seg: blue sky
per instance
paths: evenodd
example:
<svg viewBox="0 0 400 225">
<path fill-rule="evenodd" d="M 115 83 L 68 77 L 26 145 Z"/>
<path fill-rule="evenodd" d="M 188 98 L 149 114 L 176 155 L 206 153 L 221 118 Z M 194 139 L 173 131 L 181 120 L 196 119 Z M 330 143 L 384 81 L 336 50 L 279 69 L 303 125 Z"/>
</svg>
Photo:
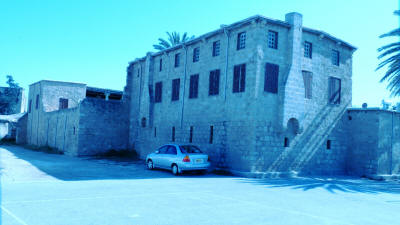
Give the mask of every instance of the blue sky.
<svg viewBox="0 0 400 225">
<path fill-rule="evenodd" d="M 11 74 L 20 85 L 25 88 L 30 84 L 43 79 L 79 82 L 98 87 L 123 90 L 126 79 L 126 67 L 131 60 L 144 56 L 147 51 L 154 51 L 151 45 L 157 43 L 158 37 L 165 37 L 165 31 L 187 32 L 197 36 L 218 28 L 222 24 L 228 24 L 258 14 L 276 19 L 283 20 L 286 13 L 295 11 L 303 14 L 303 25 L 308 27 L 325 31 L 358 47 L 353 57 L 353 106 L 359 106 L 365 101 L 370 106 L 379 106 L 382 99 L 390 99 L 384 83 L 378 83 L 385 70 L 375 72 L 377 64 L 377 48 L 397 39 L 379 39 L 378 36 L 399 26 L 399 18 L 392 14 L 399 6 L 398 0 L 340 0 L 332 1 L 310 0 L 277 0 L 185 1 L 172 0 L 168 1 L 156 0 L 152 1 L 92 0 L 47 1 L 41 0 L 1 0 L 0 5 L 0 85 L 4 87 L 6 74 Z"/>
</svg>

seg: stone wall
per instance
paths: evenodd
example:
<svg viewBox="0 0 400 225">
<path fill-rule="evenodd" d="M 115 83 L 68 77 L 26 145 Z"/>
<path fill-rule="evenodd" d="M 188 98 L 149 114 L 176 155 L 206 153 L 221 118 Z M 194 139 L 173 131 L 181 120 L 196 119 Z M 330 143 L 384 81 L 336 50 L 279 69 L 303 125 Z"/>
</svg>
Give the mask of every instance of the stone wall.
<svg viewBox="0 0 400 225">
<path fill-rule="evenodd" d="M 27 138 L 28 144 L 37 146 L 54 148 L 68 155 L 78 156 L 79 155 L 92 155 L 113 149 L 118 150 L 127 148 L 126 144 L 128 140 L 127 119 L 124 106 L 122 101 L 107 101 L 100 99 L 86 98 L 86 85 L 66 82 L 46 81 L 41 81 L 31 85 L 29 94 L 30 110 L 28 111 Z M 64 109 L 59 109 L 59 98 L 68 99 L 68 108 Z"/>
<path fill-rule="evenodd" d="M 9 122 L 7 121 L 0 121 L 0 140 L 1 140 L 7 136 L 9 131 Z"/>
<path fill-rule="evenodd" d="M 71 108 L 69 109 L 64 109 L 41 114 L 42 116 L 41 121 L 39 125 L 38 142 L 36 145 L 48 147 L 56 149 L 62 152 L 67 155 L 77 155 L 78 149 L 78 141 L 79 117 L 79 108 Z"/>
<path fill-rule="evenodd" d="M 190 127 L 193 127 L 193 142 L 209 154 L 214 165 L 232 170 L 255 172 L 283 172 L 294 171 L 308 174 L 345 173 L 345 160 L 347 144 L 343 138 L 346 134 L 343 118 L 347 107 L 351 104 L 351 59 L 354 49 L 332 37 L 328 37 L 308 28 L 303 30 L 301 14 L 289 14 L 286 22 L 263 20 L 245 20 L 241 23 L 236 23 L 197 40 L 159 53 L 150 54 L 131 63 L 128 68 L 126 97 L 129 101 L 130 123 L 129 146 L 136 149 L 142 158 L 159 146 L 172 141 L 172 127 L 175 127 L 176 142 L 189 142 Z M 279 64 L 279 81 L 277 94 L 264 91 L 265 63 Z M 232 93 L 234 65 L 246 63 L 245 92 Z M 329 77 L 340 78 L 342 83 L 341 103 L 337 105 L 328 104 Z M 209 72 L 215 69 L 220 69 L 219 95 L 209 96 Z M 302 70 L 313 73 L 312 90 L 313 94 L 311 99 L 305 99 Z M 198 98 L 188 99 L 191 74 L 199 74 L 199 85 Z M 149 88 L 162 81 L 162 103 L 152 103 Z M 178 101 L 171 101 L 172 79 L 180 78 L 180 95 Z M 278 32 L 278 49 L 268 48 L 268 29 Z M 304 41 L 313 42 L 313 59 L 304 59 Z M 240 50 L 236 49 L 237 37 L 240 32 L 246 32 L 246 47 Z M 341 55 L 339 66 L 333 65 L 331 59 L 332 49 L 339 50 Z M 220 56 L 212 56 L 212 42 L 220 40 Z M 193 48 L 200 48 L 200 61 L 192 62 Z M 174 67 L 174 57 L 178 52 L 181 57 L 181 66 Z M 213 143 L 209 143 L 211 125 L 214 130 Z M 289 120 L 298 125 L 297 130 L 291 130 Z M 328 139 L 332 145 L 328 152 L 326 147 Z M 162 59 L 163 69 L 159 71 L 159 60 Z M 284 148 L 285 137 L 291 144 Z"/>
<path fill-rule="evenodd" d="M 78 150 L 77 154 L 80 156 L 85 155 L 92 155 L 104 152 L 110 150 L 123 150 L 127 149 L 128 137 L 128 118 L 122 101 L 106 101 L 101 99 L 85 98 L 79 106 L 79 129 L 78 134 L 79 138 L 78 143 Z"/>
<path fill-rule="evenodd" d="M 348 164 L 348 170 L 350 174 L 362 176 L 385 175 L 400 174 L 400 113 L 392 111 L 376 109 L 350 109 L 348 112 L 350 138 Z"/>
<path fill-rule="evenodd" d="M 28 114 L 26 113 L 18 120 L 17 124 L 16 137 L 16 143 L 19 144 L 27 144 L 27 130 L 28 118 Z"/>
</svg>

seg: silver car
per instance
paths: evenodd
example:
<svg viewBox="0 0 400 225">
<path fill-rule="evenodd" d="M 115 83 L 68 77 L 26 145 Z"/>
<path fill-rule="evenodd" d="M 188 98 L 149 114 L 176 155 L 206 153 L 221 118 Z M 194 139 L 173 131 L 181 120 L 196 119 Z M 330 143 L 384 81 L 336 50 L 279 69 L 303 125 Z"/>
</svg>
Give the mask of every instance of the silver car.
<svg viewBox="0 0 400 225">
<path fill-rule="evenodd" d="M 168 144 L 161 147 L 153 153 L 146 156 L 147 169 L 159 168 L 171 170 L 174 175 L 178 175 L 184 171 L 192 171 L 196 170 L 199 171 L 206 172 L 210 166 L 209 157 L 208 155 L 203 153 L 197 146 L 188 144 Z"/>
</svg>

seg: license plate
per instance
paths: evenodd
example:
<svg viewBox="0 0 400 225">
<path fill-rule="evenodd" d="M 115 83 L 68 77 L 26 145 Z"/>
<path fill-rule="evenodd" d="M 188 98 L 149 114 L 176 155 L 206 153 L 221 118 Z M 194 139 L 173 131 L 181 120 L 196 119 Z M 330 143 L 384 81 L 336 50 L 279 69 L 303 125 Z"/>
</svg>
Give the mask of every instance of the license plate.
<svg viewBox="0 0 400 225">
<path fill-rule="evenodd" d="M 194 162 L 199 163 L 203 163 L 203 160 L 201 159 L 196 159 L 196 161 Z"/>
</svg>

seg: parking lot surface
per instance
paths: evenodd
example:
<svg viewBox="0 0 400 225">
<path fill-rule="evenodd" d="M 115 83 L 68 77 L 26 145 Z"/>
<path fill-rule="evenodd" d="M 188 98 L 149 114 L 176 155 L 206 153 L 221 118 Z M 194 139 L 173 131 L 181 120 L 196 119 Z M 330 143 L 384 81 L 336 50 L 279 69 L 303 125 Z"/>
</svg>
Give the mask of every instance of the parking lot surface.
<svg viewBox="0 0 400 225">
<path fill-rule="evenodd" d="M 178 225 L 183 224 L 213 224 L 217 225 L 230 224 L 361 224 L 400 224 L 400 183 L 396 181 L 386 182 L 344 177 L 332 177 L 285 179 L 255 179 L 209 174 L 205 175 L 189 174 L 176 177 L 167 171 L 158 170 L 152 171 L 146 170 L 142 162 L 116 161 L 102 159 L 80 158 L 36 152 L 15 146 L 0 146 L 1 183 L 0 184 L 1 224 L 31 225 L 48 224 L 54 225 L 117 224 L 149 224 L 153 225 L 164 224 Z"/>
</svg>

